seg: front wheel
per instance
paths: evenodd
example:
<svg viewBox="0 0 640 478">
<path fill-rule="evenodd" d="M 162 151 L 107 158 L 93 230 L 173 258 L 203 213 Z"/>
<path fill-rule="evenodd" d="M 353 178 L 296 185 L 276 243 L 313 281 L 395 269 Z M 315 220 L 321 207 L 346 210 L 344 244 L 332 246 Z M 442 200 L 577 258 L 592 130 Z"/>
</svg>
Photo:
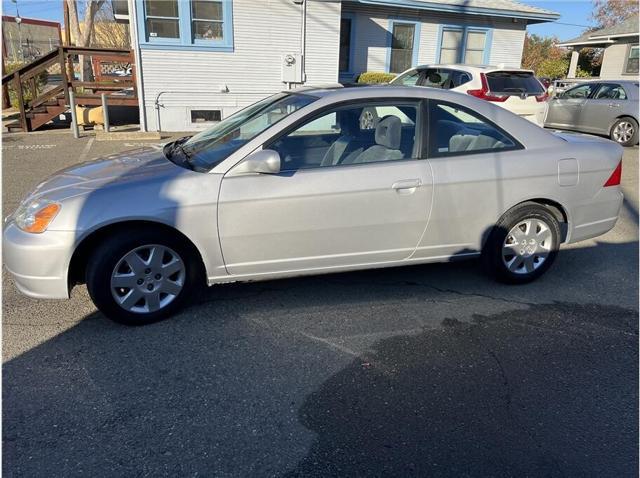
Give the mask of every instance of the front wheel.
<svg viewBox="0 0 640 478">
<path fill-rule="evenodd" d="M 185 303 L 191 295 L 202 283 L 199 264 L 192 250 L 178 237 L 152 231 L 138 230 L 120 234 L 110 237 L 97 248 L 87 267 L 86 280 L 88 291 L 93 301 L 100 311 L 112 320 L 129 325 L 140 325 L 155 322 L 176 313 Z"/>
<path fill-rule="evenodd" d="M 508 212 L 498 223 L 490 235 L 483 251 L 483 262 L 488 273 L 501 282 L 513 284 L 520 284 L 530 282 L 541 276 L 551 265 L 555 259 L 559 246 L 561 236 L 559 223 L 552 213 L 542 206 L 531 204 L 523 204 Z"/>
<path fill-rule="evenodd" d="M 638 143 L 638 123 L 633 118 L 625 117 L 617 120 L 612 127 L 610 135 L 610 139 L 623 146 L 633 146 Z"/>
</svg>

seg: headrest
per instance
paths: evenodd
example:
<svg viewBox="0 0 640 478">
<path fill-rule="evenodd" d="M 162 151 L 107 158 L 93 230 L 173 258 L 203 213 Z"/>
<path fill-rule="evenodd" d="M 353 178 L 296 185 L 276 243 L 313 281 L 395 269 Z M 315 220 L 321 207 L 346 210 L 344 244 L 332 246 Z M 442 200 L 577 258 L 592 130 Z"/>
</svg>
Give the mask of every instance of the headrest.
<svg viewBox="0 0 640 478">
<path fill-rule="evenodd" d="M 442 82 L 442 78 L 440 74 L 436 72 L 432 72 L 428 77 L 429 82 L 435 84 L 439 84 Z"/>
<path fill-rule="evenodd" d="M 339 119 L 340 127 L 342 135 L 352 136 L 356 136 L 359 134 L 360 130 L 359 115 L 358 115 L 352 111 L 342 111 L 338 113 L 339 115 Z"/>
<path fill-rule="evenodd" d="M 375 140 L 377 144 L 384 146 L 390 149 L 396 150 L 399 149 L 401 141 L 401 122 L 398 117 L 391 115 L 387 115 L 381 119 L 376 127 L 375 136 Z"/>
</svg>

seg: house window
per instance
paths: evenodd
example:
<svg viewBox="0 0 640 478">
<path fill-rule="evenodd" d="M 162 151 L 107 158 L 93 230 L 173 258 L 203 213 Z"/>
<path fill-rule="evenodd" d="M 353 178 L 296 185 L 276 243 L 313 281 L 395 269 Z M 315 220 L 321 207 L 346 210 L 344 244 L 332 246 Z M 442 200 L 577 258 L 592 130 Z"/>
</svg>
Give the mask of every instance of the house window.
<svg viewBox="0 0 640 478">
<path fill-rule="evenodd" d="M 191 110 L 191 123 L 200 123 L 217 122 L 221 121 L 221 110 Z"/>
<path fill-rule="evenodd" d="M 481 28 L 469 27 L 445 26 L 442 30 L 440 41 L 439 63 L 446 64 L 452 64 L 459 63 L 480 65 L 489 62 L 488 54 L 490 30 Z"/>
<path fill-rule="evenodd" d="M 629 49 L 629 53 L 627 57 L 625 68 L 625 73 L 630 74 L 638 74 L 639 70 L 639 52 L 640 48 L 639 45 L 632 45 Z"/>
<path fill-rule="evenodd" d="M 417 61 L 417 42 L 419 34 L 418 29 L 419 24 L 414 22 L 401 22 L 391 21 L 391 36 L 388 71 L 392 73 L 400 73 L 410 68 Z"/>
<path fill-rule="evenodd" d="M 203 40 L 223 40 L 223 7 L 221 1 L 191 0 L 192 12 L 192 28 L 194 39 Z"/>
<path fill-rule="evenodd" d="M 468 31 L 466 38 L 464 61 L 465 64 L 479 65 L 483 64 L 484 54 L 485 48 L 486 32 L 474 31 Z"/>
<path fill-rule="evenodd" d="M 176 39 L 180 37 L 179 28 L 178 0 L 145 0 L 146 24 L 146 29 L 149 38 L 169 38 Z"/>
<path fill-rule="evenodd" d="M 232 0 L 136 0 L 136 6 L 138 11 L 140 42 L 141 48 L 190 48 L 195 49 L 233 51 L 232 14 Z"/>
<path fill-rule="evenodd" d="M 350 51 L 351 47 L 352 25 L 352 18 L 342 18 L 340 26 L 340 40 L 339 63 L 339 72 L 347 72 L 351 71 L 351 58 Z"/>
<path fill-rule="evenodd" d="M 459 63 L 461 56 L 463 40 L 463 31 L 461 30 L 447 28 L 443 30 L 440 57 L 440 63 L 445 64 L 452 64 Z"/>
</svg>

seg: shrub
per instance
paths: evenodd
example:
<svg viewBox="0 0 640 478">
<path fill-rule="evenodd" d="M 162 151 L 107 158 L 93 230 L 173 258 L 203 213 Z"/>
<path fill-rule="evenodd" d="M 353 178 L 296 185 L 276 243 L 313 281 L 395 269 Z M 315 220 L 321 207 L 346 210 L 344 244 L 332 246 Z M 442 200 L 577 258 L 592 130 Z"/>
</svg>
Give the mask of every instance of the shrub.
<svg viewBox="0 0 640 478">
<path fill-rule="evenodd" d="M 357 82 L 358 83 L 375 84 L 388 83 L 397 76 L 391 73 L 377 72 L 364 72 L 359 75 Z"/>
<path fill-rule="evenodd" d="M 36 75 L 36 87 L 38 94 L 42 92 L 48 81 L 48 73 L 46 70 Z M 21 62 L 8 62 L 5 66 L 5 76 L 17 70 L 28 63 Z M 23 88 L 23 96 L 26 102 L 33 100 L 31 90 L 29 86 L 29 81 L 22 82 Z M 17 94 L 14 88 L 13 82 L 9 82 L 9 93 L 11 104 L 17 107 Z"/>
<path fill-rule="evenodd" d="M 576 72 L 576 78 L 588 78 L 592 76 L 590 72 L 582 69 L 580 66 L 578 66 Z"/>
</svg>

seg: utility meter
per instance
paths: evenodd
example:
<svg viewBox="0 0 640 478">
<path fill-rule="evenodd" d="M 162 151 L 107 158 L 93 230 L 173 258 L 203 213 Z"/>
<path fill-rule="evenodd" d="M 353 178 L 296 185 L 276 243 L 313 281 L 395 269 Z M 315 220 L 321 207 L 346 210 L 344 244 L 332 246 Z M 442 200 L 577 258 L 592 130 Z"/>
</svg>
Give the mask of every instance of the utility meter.
<svg viewBox="0 0 640 478">
<path fill-rule="evenodd" d="M 283 54 L 281 63 L 282 73 L 282 82 L 287 83 L 303 83 L 302 72 L 302 55 L 298 53 Z"/>
</svg>

